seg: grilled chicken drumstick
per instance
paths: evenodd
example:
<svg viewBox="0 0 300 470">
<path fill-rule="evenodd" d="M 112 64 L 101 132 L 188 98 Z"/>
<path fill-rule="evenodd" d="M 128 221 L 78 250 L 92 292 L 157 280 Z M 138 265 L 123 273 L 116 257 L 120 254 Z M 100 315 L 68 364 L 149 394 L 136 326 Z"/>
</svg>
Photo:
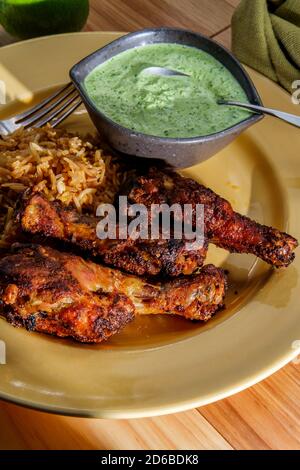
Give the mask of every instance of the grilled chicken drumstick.
<svg viewBox="0 0 300 470">
<path fill-rule="evenodd" d="M 153 204 L 160 204 L 165 203 L 171 205 L 177 203 L 181 205 L 188 204 L 204 204 L 204 226 L 205 234 L 209 241 L 231 252 L 244 253 L 252 253 L 275 267 L 286 267 L 294 260 L 294 251 L 298 244 L 297 240 L 291 236 L 274 228 L 262 225 L 234 211 L 229 202 L 216 194 L 211 190 L 200 184 L 192 179 L 183 177 L 172 171 L 151 168 L 147 176 L 141 176 L 137 180 L 129 195 L 129 203 L 145 204 L 148 208 Z M 194 210 L 194 224 L 196 223 Z"/>
<path fill-rule="evenodd" d="M 187 249 L 185 240 L 179 239 L 149 239 L 145 240 L 141 239 L 134 240 L 129 238 L 125 240 L 120 239 L 112 240 L 97 238 L 96 227 L 99 221 L 96 217 L 79 214 L 76 208 L 64 206 L 60 201 L 49 202 L 42 193 L 25 193 L 18 216 L 22 229 L 27 232 L 68 242 L 95 256 L 99 256 L 104 263 L 137 275 L 153 276 L 159 274 L 174 276 L 193 273 L 198 267 L 203 265 L 207 251 L 207 242 L 200 248 L 193 250 Z"/>
<path fill-rule="evenodd" d="M 230 203 L 199 183 L 189 178 L 185 178 L 174 172 L 152 168 L 148 175 L 139 177 L 128 195 L 130 203 L 143 204 L 150 209 L 152 204 L 181 204 L 204 205 L 204 228 L 206 241 L 201 249 L 187 250 L 185 240 L 130 240 L 98 240 L 96 233 L 97 218 L 82 216 L 73 208 L 65 208 L 59 201 L 49 202 L 42 194 L 36 193 L 31 195 L 25 194 L 23 204 L 18 216 L 23 231 L 69 242 L 95 255 L 99 255 L 105 263 L 138 275 L 148 275 L 165 274 L 171 276 L 182 274 L 190 274 L 203 264 L 207 250 L 208 241 L 231 252 L 254 254 L 275 267 L 286 267 L 294 260 L 294 249 L 298 246 L 297 240 L 291 236 L 274 228 L 262 225 L 234 211 Z M 194 210 L 194 230 L 196 224 Z"/>
<path fill-rule="evenodd" d="M 189 319 L 206 321 L 222 306 L 226 285 L 225 275 L 222 270 L 210 265 L 203 267 L 199 274 L 162 283 L 150 284 L 135 276 L 124 274 L 119 271 L 84 260 L 78 256 L 60 252 L 51 248 L 37 245 L 19 247 L 16 253 L 8 255 L 0 260 L 0 294 L 2 313 L 13 325 L 25 327 L 29 330 L 51 334 L 61 337 L 71 337 L 82 342 L 99 343 L 116 333 L 138 314 L 176 314 Z"/>
</svg>

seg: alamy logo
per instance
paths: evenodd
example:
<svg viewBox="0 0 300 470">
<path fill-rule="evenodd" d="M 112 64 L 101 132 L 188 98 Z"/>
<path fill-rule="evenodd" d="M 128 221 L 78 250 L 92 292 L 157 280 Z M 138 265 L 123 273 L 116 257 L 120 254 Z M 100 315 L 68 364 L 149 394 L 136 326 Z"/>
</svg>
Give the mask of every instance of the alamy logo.
<svg viewBox="0 0 300 470">
<path fill-rule="evenodd" d="M 5 365 L 6 363 L 6 345 L 4 341 L 0 340 L 0 365 Z"/>
<path fill-rule="evenodd" d="M 186 242 L 186 250 L 196 250 L 203 247 L 204 241 L 204 204 L 198 204 L 194 205 L 190 204 L 174 204 L 170 206 L 167 204 L 151 204 L 150 209 L 142 204 L 129 204 L 126 196 L 120 196 L 118 204 L 118 214 L 114 205 L 108 203 L 99 205 L 97 209 L 96 216 L 100 218 L 96 229 L 97 237 L 102 240 L 107 239 L 115 240 L 116 239 L 130 239 L 134 240 L 141 239 L 145 240 L 149 239 L 154 240 L 163 239 L 167 240 L 172 239 L 184 239 Z"/>
<path fill-rule="evenodd" d="M 4 81 L 0 80 L 0 105 L 6 104 L 6 86 Z"/>
<path fill-rule="evenodd" d="M 299 363 L 300 365 L 300 340 L 295 340 L 294 342 L 293 340 L 292 346 L 291 344 L 292 349 L 298 351 L 298 355 L 292 360 L 293 363 L 298 365 Z"/>
<path fill-rule="evenodd" d="M 296 90 L 292 93 L 292 103 L 298 105 L 300 104 L 300 80 L 295 80 L 292 84 L 292 89 Z"/>
</svg>

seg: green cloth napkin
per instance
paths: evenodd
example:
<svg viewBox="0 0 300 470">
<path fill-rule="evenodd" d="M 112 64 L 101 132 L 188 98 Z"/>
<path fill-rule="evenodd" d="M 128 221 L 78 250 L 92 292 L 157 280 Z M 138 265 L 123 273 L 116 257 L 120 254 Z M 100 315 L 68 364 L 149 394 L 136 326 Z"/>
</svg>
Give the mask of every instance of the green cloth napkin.
<svg viewBox="0 0 300 470">
<path fill-rule="evenodd" d="M 252 67 L 283 86 L 283 87 L 292 93 L 292 83 L 296 80 L 300 80 L 300 0 L 241 0 L 241 2 L 235 11 L 232 20 L 232 50 L 239 60 Z"/>
</svg>

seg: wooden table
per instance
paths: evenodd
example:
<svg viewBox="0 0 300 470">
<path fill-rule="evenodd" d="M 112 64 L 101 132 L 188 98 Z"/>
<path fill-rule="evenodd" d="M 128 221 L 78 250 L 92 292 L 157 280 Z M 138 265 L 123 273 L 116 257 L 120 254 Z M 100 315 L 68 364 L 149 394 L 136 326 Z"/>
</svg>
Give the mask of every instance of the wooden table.
<svg viewBox="0 0 300 470">
<path fill-rule="evenodd" d="M 0 448 L 7 449 L 250 449 L 300 449 L 300 380 L 299 365 L 290 364 L 266 380 L 238 394 L 213 404 L 186 412 L 162 417 L 134 420 L 101 420 L 63 417 L 33 411 L 2 402 L 0 404 Z M 240 0 L 138 0 L 90 0 L 91 10 L 86 29 L 91 30 L 131 31 L 136 29 L 163 25 L 185 27 L 204 33 L 230 48 L 230 21 L 233 12 Z M 12 38 L 0 31 L 0 45 L 11 42 Z"/>
</svg>

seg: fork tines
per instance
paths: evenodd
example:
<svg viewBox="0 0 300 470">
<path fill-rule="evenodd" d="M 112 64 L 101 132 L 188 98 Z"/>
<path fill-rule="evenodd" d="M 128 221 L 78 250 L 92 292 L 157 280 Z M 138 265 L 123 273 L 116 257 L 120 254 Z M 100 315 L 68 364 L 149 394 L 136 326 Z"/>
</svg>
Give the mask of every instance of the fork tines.
<svg viewBox="0 0 300 470">
<path fill-rule="evenodd" d="M 74 85 L 71 82 L 67 85 L 25 112 L 18 115 L 15 119 L 15 124 L 17 127 L 22 126 L 26 128 L 33 126 L 40 127 L 48 123 L 55 127 L 73 112 L 82 102 Z"/>
</svg>

